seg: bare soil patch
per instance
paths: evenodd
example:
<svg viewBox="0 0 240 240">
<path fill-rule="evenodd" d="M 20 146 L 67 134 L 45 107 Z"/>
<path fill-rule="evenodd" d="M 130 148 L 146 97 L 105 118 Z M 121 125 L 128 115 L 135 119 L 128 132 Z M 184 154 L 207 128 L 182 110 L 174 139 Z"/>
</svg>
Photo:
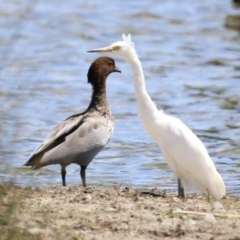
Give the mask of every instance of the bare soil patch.
<svg viewBox="0 0 240 240">
<path fill-rule="evenodd" d="M 38 188 L 34 189 L 17 187 L 11 184 L 0 184 L 0 239 L 22 239 L 26 240 L 31 239 L 64 239 L 68 240 L 93 239 L 107 239 L 111 240 L 118 239 L 199 239 L 224 240 L 228 239 L 235 240 L 240 240 L 240 197 L 228 196 L 224 197 L 221 202 L 225 209 L 213 209 L 212 205 L 207 201 L 205 196 L 201 195 L 187 195 L 185 200 L 179 199 L 176 195 L 157 190 L 147 190 L 118 187 L 103 189 L 97 188 L 65 187 L 55 186 L 48 188 Z"/>
</svg>

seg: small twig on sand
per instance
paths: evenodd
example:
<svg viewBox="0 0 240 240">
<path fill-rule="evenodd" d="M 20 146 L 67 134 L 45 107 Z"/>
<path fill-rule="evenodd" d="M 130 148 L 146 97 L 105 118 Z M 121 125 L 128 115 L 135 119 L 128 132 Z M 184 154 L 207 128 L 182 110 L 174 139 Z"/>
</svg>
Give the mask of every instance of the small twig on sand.
<svg viewBox="0 0 240 240">
<path fill-rule="evenodd" d="M 187 211 L 177 210 L 172 212 L 174 213 L 172 214 L 179 214 L 177 213 L 186 214 L 200 215 L 204 216 L 208 214 L 212 214 L 217 217 L 230 218 L 240 218 L 240 215 L 228 214 L 212 213 L 205 213 L 201 212 Z"/>
<path fill-rule="evenodd" d="M 164 191 L 159 193 L 155 193 L 154 190 L 156 189 L 154 189 L 150 191 L 141 191 L 140 194 L 147 195 L 151 195 L 153 197 L 165 197 L 166 193 L 166 191 Z"/>
</svg>

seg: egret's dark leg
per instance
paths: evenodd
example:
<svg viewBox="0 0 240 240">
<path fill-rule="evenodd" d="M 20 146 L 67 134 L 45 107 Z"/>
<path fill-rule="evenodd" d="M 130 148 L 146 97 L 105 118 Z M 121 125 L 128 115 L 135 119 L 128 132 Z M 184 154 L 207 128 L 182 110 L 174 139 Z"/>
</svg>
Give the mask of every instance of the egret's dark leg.
<svg viewBox="0 0 240 240">
<path fill-rule="evenodd" d="M 185 197 L 184 193 L 184 189 L 182 185 L 182 183 L 180 179 L 178 179 L 178 194 L 179 198 L 184 198 Z"/>
<path fill-rule="evenodd" d="M 65 186 L 66 186 L 66 182 L 65 179 L 66 175 L 66 171 L 65 166 L 62 165 L 61 173 L 62 177 L 62 185 Z"/>
<path fill-rule="evenodd" d="M 207 190 L 207 201 L 210 203 L 211 198 L 210 197 L 209 190 Z"/>
<path fill-rule="evenodd" d="M 88 166 L 81 166 L 80 174 L 82 181 L 82 182 L 83 187 L 86 187 L 86 175 L 85 171 L 87 167 Z"/>
</svg>

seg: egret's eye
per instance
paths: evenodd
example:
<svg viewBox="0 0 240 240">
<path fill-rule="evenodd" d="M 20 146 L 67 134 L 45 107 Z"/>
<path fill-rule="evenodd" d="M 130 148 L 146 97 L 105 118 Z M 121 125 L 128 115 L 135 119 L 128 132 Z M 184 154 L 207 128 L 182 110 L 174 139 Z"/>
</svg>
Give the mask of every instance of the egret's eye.
<svg viewBox="0 0 240 240">
<path fill-rule="evenodd" d="M 119 46 L 114 46 L 112 49 L 116 51 L 120 50 L 121 47 Z"/>
</svg>

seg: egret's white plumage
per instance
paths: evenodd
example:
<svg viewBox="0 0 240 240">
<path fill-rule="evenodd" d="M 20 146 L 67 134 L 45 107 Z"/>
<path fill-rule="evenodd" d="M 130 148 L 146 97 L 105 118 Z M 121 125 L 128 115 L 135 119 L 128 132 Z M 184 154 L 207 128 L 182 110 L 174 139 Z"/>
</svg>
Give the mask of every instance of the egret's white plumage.
<svg viewBox="0 0 240 240">
<path fill-rule="evenodd" d="M 106 52 L 124 59 L 130 64 L 133 72 L 134 86 L 139 109 L 140 117 L 149 135 L 155 140 L 156 140 L 169 166 L 179 179 L 179 195 L 183 197 L 184 195 L 183 187 L 181 185 L 210 194 L 213 197 L 217 200 L 221 199 L 225 192 L 225 185 L 221 177 L 217 171 L 206 149 L 200 140 L 182 121 L 174 117 L 167 115 L 158 109 L 146 91 L 145 80 L 140 60 L 139 60 L 130 35 L 126 36 L 123 33 L 123 40 L 112 44 L 108 47 L 101 48 L 90 50 L 89 52 Z"/>
</svg>

